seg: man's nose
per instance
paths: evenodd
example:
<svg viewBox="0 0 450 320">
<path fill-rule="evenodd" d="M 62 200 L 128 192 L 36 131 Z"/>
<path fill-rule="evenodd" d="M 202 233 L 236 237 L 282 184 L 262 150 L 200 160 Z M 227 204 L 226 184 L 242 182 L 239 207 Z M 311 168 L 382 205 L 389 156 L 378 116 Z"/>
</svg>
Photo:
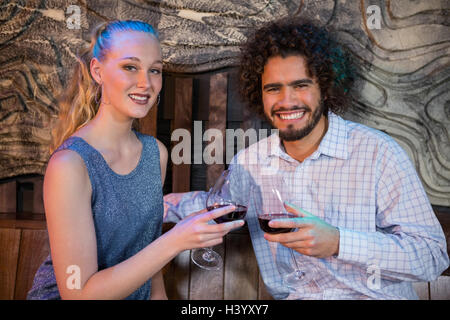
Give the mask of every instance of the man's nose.
<svg viewBox="0 0 450 320">
<path fill-rule="evenodd" d="M 294 88 L 286 87 L 285 87 L 281 90 L 280 95 L 279 104 L 285 106 L 289 106 L 297 103 L 297 101 L 295 93 L 293 89 Z"/>
</svg>

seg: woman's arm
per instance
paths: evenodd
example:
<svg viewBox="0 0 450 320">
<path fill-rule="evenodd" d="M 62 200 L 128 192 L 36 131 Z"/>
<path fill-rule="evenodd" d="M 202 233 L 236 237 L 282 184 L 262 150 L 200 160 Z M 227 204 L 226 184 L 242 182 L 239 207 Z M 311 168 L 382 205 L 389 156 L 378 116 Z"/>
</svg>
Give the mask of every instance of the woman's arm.
<svg viewBox="0 0 450 320">
<path fill-rule="evenodd" d="M 82 289 L 88 280 L 97 270 L 97 251 L 95 230 L 90 203 L 92 190 L 87 170 L 80 156 L 71 150 L 64 150 L 55 153 L 49 162 L 44 179 L 44 203 L 52 256 L 52 260 L 60 294 L 63 299 L 70 298 L 81 298 L 82 290 L 76 289 L 79 285 Z M 66 272 L 73 266 L 77 271 L 73 275 Z M 71 285 L 68 286 L 66 282 L 70 281 L 69 276 L 74 280 L 75 288 Z"/>
<path fill-rule="evenodd" d="M 150 300 L 168 300 L 168 298 L 165 289 L 163 275 L 162 270 L 160 270 L 157 274 L 152 277 L 152 287 Z"/>
</svg>

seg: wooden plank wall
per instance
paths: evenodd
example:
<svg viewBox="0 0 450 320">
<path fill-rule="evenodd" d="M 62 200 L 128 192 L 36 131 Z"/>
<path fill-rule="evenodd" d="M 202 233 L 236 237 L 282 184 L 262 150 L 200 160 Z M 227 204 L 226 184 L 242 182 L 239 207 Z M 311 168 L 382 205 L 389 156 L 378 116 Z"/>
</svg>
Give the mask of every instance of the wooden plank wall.
<svg viewBox="0 0 450 320">
<path fill-rule="evenodd" d="M 264 123 L 256 119 L 246 112 L 238 100 L 236 93 L 235 71 L 228 69 L 212 73 L 189 76 L 167 75 L 164 80 L 164 90 L 161 94 L 161 103 L 153 108 L 146 118 L 139 121 L 140 130 L 144 133 L 155 135 L 167 146 L 170 155 L 171 148 L 170 133 L 176 128 L 184 128 L 192 132 L 193 121 L 202 121 L 202 133 L 208 128 L 219 128 L 223 133 L 226 128 L 267 128 Z M 49 247 L 42 200 L 42 177 L 30 176 L 0 182 L 0 253 L 0 299 L 24 299 L 32 283 L 36 270 L 49 252 Z M 219 271 L 204 271 L 191 262 L 189 250 L 181 253 L 163 268 L 168 299 L 235 299 L 239 300 L 260 299 L 271 299 L 260 277 L 247 228 L 244 227 L 227 235 L 223 243 L 213 248 L 224 257 L 224 269 Z M 227 165 L 223 164 L 209 166 L 194 163 L 179 165 L 169 165 L 164 189 L 165 193 L 207 189 Z M 437 281 L 413 284 L 420 298 L 424 300 L 450 300 L 450 273 L 448 269 Z M 450 244 L 450 213 L 448 208 L 436 208 L 437 215 L 446 233 L 448 243 Z M 164 224 L 164 231 L 170 230 L 171 224 Z M 203 148 L 210 142 L 203 141 Z"/>
<path fill-rule="evenodd" d="M 192 92 L 193 80 L 189 78 L 176 78 L 174 82 L 174 90 L 175 94 L 174 99 L 174 118 L 172 124 L 172 131 L 176 129 L 185 129 L 192 134 L 191 126 L 192 128 Z M 183 163 L 181 164 L 172 166 L 172 184 L 173 192 L 186 192 L 190 190 L 190 163 Z M 181 158 L 185 156 L 184 154 L 180 154 Z"/>
<path fill-rule="evenodd" d="M 190 299 L 216 299 L 220 300 L 224 299 L 225 293 L 225 270 L 212 271 L 204 270 L 194 266 L 191 270 L 191 276 Z M 208 121 L 206 127 L 208 129 L 213 128 L 222 131 L 222 137 L 225 137 L 226 117 L 226 107 L 227 99 L 226 95 L 227 89 L 227 73 L 213 74 L 210 79 L 209 104 Z M 214 183 L 221 173 L 225 168 L 224 164 L 212 164 L 207 166 L 206 171 L 206 189 L 208 190 Z M 222 243 L 213 249 L 223 257 L 225 256 L 225 245 Z M 223 147 L 223 141 L 211 141 L 211 146 L 215 146 L 216 152 L 222 143 Z M 205 288 L 211 288 L 206 291 Z"/>
<path fill-rule="evenodd" d="M 217 271 L 210 271 L 202 270 L 192 263 L 190 250 L 183 252 L 164 268 L 165 281 L 167 293 L 170 299 L 253 299 L 270 298 L 259 275 L 256 260 L 251 245 L 248 230 L 245 228 L 227 235 L 224 242 L 213 249 L 224 257 L 224 269 Z M 229 75 L 227 71 L 218 73 L 198 75 L 188 79 L 174 75 L 170 75 L 165 78 L 163 109 L 160 109 L 158 123 L 167 127 L 170 121 L 171 131 L 164 132 L 157 137 L 167 145 L 170 154 L 170 147 L 179 142 L 170 142 L 170 132 L 177 128 L 183 128 L 193 134 L 193 121 L 202 121 L 202 133 L 209 128 L 219 129 L 224 140 L 227 125 L 228 79 Z M 191 158 L 192 164 L 171 165 L 166 181 L 170 180 L 172 189 L 165 192 L 184 192 L 192 190 L 204 190 L 210 187 L 225 168 L 225 163 L 212 165 L 194 164 L 194 145 L 191 149 Z M 212 141 L 212 144 L 220 142 Z"/>
</svg>

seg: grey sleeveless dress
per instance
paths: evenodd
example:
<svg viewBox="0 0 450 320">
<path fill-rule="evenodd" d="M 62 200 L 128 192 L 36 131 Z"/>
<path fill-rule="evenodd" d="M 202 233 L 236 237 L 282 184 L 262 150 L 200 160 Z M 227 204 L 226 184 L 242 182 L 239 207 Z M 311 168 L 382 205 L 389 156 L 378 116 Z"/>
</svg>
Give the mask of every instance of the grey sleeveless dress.
<svg viewBox="0 0 450 320">
<path fill-rule="evenodd" d="M 158 146 L 156 140 L 152 137 L 135 132 L 143 146 L 141 157 L 135 169 L 127 175 L 119 175 L 110 168 L 100 153 L 80 137 L 69 137 L 55 152 L 67 149 L 77 152 L 82 158 L 87 168 L 92 188 L 92 195 L 91 204 L 97 241 L 98 267 L 99 271 L 115 265 L 133 256 L 161 235 L 163 214 L 163 198 L 160 167 L 160 158 Z M 36 273 L 32 287 L 28 294 L 27 299 L 60 299 L 52 264 L 51 254 L 45 260 Z M 138 289 L 125 299 L 149 299 L 151 289 L 151 278 Z"/>
</svg>

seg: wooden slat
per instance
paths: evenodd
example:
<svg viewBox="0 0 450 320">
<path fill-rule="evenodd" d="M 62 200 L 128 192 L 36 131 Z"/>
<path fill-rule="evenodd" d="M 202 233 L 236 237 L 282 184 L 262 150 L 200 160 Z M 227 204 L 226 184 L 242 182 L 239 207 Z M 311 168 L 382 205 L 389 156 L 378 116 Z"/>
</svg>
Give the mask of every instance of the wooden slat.
<svg viewBox="0 0 450 320">
<path fill-rule="evenodd" d="M 190 270 L 190 249 L 182 252 L 178 255 L 168 264 L 166 266 L 163 271 L 166 292 L 169 300 L 185 300 L 189 299 L 189 292 Z"/>
<path fill-rule="evenodd" d="M 448 276 L 441 276 L 435 281 L 430 283 L 430 299 L 433 300 L 450 300 L 450 277 Z"/>
<path fill-rule="evenodd" d="M 141 133 L 155 137 L 157 136 L 157 120 L 158 106 L 155 104 L 144 118 L 140 119 L 139 120 L 139 130 Z"/>
<path fill-rule="evenodd" d="M 222 268 L 219 270 L 206 270 L 202 269 L 196 265 L 191 261 L 191 265 L 190 294 L 189 299 L 194 300 L 223 300 L 224 296 L 223 288 L 224 268 Z M 214 246 L 213 250 L 220 254 L 223 259 L 224 255 L 224 244 L 219 244 L 221 245 Z"/>
<path fill-rule="evenodd" d="M 38 214 L 22 213 L 17 215 L 14 213 L 0 214 L 0 228 L 21 229 L 30 229 L 45 230 L 46 226 L 45 215 L 43 214 Z M 20 219 L 17 218 L 20 217 Z"/>
<path fill-rule="evenodd" d="M 26 299 L 27 294 L 32 285 L 36 271 L 50 252 L 49 241 L 47 230 L 23 230 L 20 246 L 20 251 L 18 264 L 14 299 Z"/>
<path fill-rule="evenodd" d="M 15 181 L 11 181 L 4 183 L 0 184 L 0 212 L 3 213 L 11 213 L 16 212 L 17 208 L 16 207 L 16 202 L 17 182 Z"/>
<path fill-rule="evenodd" d="M 254 254 L 249 234 L 230 233 L 226 237 L 224 288 L 224 300 L 256 300 L 258 296 L 258 268 L 255 255 Z"/>
<path fill-rule="evenodd" d="M 209 120 L 210 96 L 211 91 L 210 88 L 210 74 L 204 74 L 196 76 L 194 84 L 194 93 L 195 95 L 193 100 L 197 102 L 196 107 L 196 115 L 195 120 L 205 121 Z"/>
<path fill-rule="evenodd" d="M 435 214 L 439 221 L 443 229 L 444 234 L 446 238 L 447 244 L 447 253 L 450 257 L 450 208 L 438 207 L 434 207 Z M 442 275 L 449 276 L 450 276 L 450 267 L 444 271 Z"/>
<path fill-rule="evenodd" d="M 428 300 L 430 299 L 429 284 L 428 282 L 414 282 L 413 285 L 413 287 L 417 294 L 420 300 Z"/>
<path fill-rule="evenodd" d="M 18 180 L 17 183 L 18 183 L 17 194 L 17 212 L 21 212 L 30 213 L 33 211 L 34 193 L 34 183 L 31 181 L 22 181 Z"/>
<path fill-rule="evenodd" d="M 203 160 L 203 151 L 208 142 L 203 141 L 203 134 L 207 127 L 209 116 L 209 110 L 210 78 L 210 74 L 203 74 L 194 76 L 193 89 L 193 117 L 194 131 L 192 136 L 193 140 L 192 147 L 192 156 L 193 154 L 191 169 L 191 190 L 206 190 L 207 164 Z"/>
<path fill-rule="evenodd" d="M 43 200 L 43 187 L 44 177 L 38 177 L 40 178 L 36 178 L 34 185 L 33 205 L 33 209 L 32 212 L 35 213 L 45 213 L 45 210 Z"/>
<path fill-rule="evenodd" d="M 20 201 L 22 201 L 22 212 L 27 212 L 38 213 L 42 214 L 45 213 L 43 201 L 43 188 L 44 176 L 38 176 L 34 177 L 21 178 L 17 180 L 20 190 L 20 185 L 32 183 L 32 190 L 23 190 L 17 196 L 21 198 Z M 19 210 L 19 208 L 16 209 Z"/>
<path fill-rule="evenodd" d="M 191 132 L 192 122 L 192 96 L 193 80 L 190 78 L 175 78 L 175 94 L 174 119 L 172 125 L 172 131 L 179 128 L 183 128 Z M 190 164 L 182 163 L 184 164 L 174 165 L 172 167 L 172 192 L 183 192 L 190 191 Z"/>
<path fill-rule="evenodd" d="M 239 75 L 237 69 L 234 69 L 229 72 L 228 90 L 227 97 L 228 101 L 227 114 L 227 120 L 230 121 L 242 122 L 244 119 L 244 112 L 245 108 L 239 93 L 239 85 L 240 87 L 239 79 Z"/>
<path fill-rule="evenodd" d="M 207 180 L 206 185 L 208 190 L 212 186 L 225 168 L 224 162 L 225 158 L 225 133 L 226 127 L 227 105 L 227 73 L 219 73 L 211 76 L 210 83 L 210 91 L 209 95 L 210 97 L 209 118 L 207 128 L 212 128 L 220 130 L 222 134 L 222 140 L 211 142 L 207 145 L 212 147 L 214 143 L 216 150 L 222 149 L 223 155 L 222 160 L 222 164 L 212 164 L 207 167 Z"/>
<path fill-rule="evenodd" d="M 163 119 L 168 120 L 173 120 L 174 118 L 175 95 L 175 77 L 171 75 L 165 75 L 164 77 L 164 81 L 163 88 L 161 92 L 162 98 L 162 104 L 163 108 L 162 111 L 162 115 Z"/>
<path fill-rule="evenodd" d="M 224 297 L 224 268 L 216 271 L 203 270 L 191 262 L 190 299 L 195 300 L 205 299 L 212 300 L 222 300 Z M 212 128 L 219 129 L 222 133 L 222 141 L 214 141 L 214 143 L 224 143 L 226 122 L 226 111 L 227 73 L 222 73 L 211 76 L 210 81 L 209 104 L 208 128 Z M 216 180 L 224 169 L 224 164 L 215 164 L 207 166 L 207 188 L 209 188 Z M 214 250 L 220 254 L 224 259 L 224 245 L 222 244 L 214 247 Z"/>
<path fill-rule="evenodd" d="M 19 260 L 19 253 L 21 230 L 15 229 L 0 228 L 0 296 L 0 300 L 10 300 L 14 298 L 14 292 L 16 277 L 18 258 Z"/>
</svg>

